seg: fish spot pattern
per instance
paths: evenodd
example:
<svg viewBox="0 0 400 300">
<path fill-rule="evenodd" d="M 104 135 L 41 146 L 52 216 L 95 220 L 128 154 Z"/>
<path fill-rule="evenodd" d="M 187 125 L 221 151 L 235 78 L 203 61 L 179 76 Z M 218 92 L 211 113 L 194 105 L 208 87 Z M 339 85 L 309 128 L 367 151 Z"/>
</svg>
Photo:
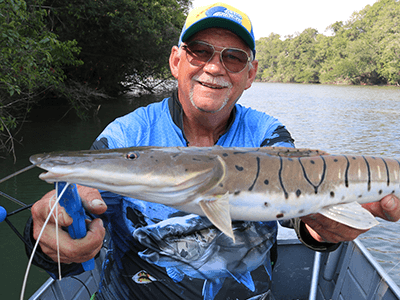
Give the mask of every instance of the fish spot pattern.
<svg viewBox="0 0 400 300">
<path fill-rule="evenodd" d="M 259 177 L 260 169 L 260 158 L 258 157 L 256 157 L 257 165 L 257 169 L 255 178 L 252 184 L 249 188 L 249 189 L 247 190 L 252 191 Z"/>
<path fill-rule="evenodd" d="M 300 158 L 298 158 L 298 160 L 303 171 L 303 175 L 307 182 L 314 187 L 314 190 L 315 194 L 318 194 L 318 189 L 324 181 L 327 169 L 326 162 L 323 156 L 320 156 L 321 161 L 322 159 L 323 164 L 323 168 L 320 180 L 321 181 L 317 184 L 312 183 L 308 176 L 308 175 Z M 311 164 L 315 164 L 315 161 L 311 160 Z"/>
<path fill-rule="evenodd" d="M 289 195 L 283 183 L 283 178 L 282 174 L 283 170 L 283 161 L 282 157 L 279 157 L 280 161 L 280 167 L 278 172 L 278 176 L 281 188 L 282 188 L 285 198 L 286 199 L 290 198 L 289 197 Z"/>
<path fill-rule="evenodd" d="M 372 190 L 371 189 L 371 172 L 369 163 L 365 157 L 366 156 L 362 156 L 363 160 L 364 159 L 367 169 L 367 173 L 368 177 L 367 184 L 368 191 Z"/>
</svg>

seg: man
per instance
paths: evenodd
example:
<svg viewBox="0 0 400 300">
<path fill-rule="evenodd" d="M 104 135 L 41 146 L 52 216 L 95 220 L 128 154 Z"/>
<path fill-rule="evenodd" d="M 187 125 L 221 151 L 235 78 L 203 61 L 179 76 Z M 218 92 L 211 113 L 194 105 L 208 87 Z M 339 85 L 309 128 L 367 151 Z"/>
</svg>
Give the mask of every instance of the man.
<svg viewBox="0 0 400 300">
<path fill-rule="evenodd" d="M 104 265 L 100 289 L 96 295 L 97 299 L 267 299 L 272 262 L 276 259 L 275 253 L 277 226 L 276 222 L 234 222 L 235 235 L 239 237 L 236 244 L 220 232 L 205 218 L 187 214 L 159 204 L 149 203 L 121 196 L 84 187 L 78 188 L 87 211 L 100 217 L 90 222 L 87 236 L 80 240 L 72 240 L 66 232 L 60 230 L 60 246 L 63 275 L 72 275 L 82 271 L 79 264 L 95 256 L 102 246 L 106 226 L 111 236 Z M 255 42 L 251 22 L 244 13 L 228 5 L 219 3 L 194 10 L 189 14 L 181 34 L 179 45 L 172 48 L 169 62 L 172 74 L 178 81 L 178 91 L 163 101 L 135 111 L 111 123 L 100 135 L 93 145 L 94 149 L 118 148 L 136 146 L 209 146 L 218 145 L 228 147 L 294 146 L 291 136 L 282 124 L 270 116 L 236 104 L 244 90 L 250 88 L 257 72 L 257 62 L 255 58 Z M 322 251 L 334 250 L 339 242 L 353 239 L 363 232 L 332 221 L 320 215 L 314 215 L 290 221 L 300 239 L 310 248 Z M 45 231 L 40 243 L 41 251 L 49 257 L 35 262 L 52 273 L 57 273 L 55 237 L 55 226 L 52 222 Z M 26 233 L 35 240 L 49 211 L 48 202 L 55 191 L 51 191 L 32 207 L 32 223 L 28 221 Z M 394 222 L 400 218 L 400 204 L 397 198 L 388 196 L 378 202 L 364 206 L 375 215 Z M 69 226 L 72 221 L 62 209 L 59 215 L 59 226 Z"/>
</svg>

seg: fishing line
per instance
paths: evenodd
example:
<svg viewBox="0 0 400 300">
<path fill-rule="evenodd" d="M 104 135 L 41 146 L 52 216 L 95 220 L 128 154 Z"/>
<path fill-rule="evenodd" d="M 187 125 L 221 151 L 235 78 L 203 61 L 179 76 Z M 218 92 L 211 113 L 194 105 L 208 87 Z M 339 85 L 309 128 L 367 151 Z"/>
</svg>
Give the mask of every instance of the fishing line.
<svg viewBox="0 0 400 300">
<path fill-rule="evenodd" d="M 57 260 L 58 266 L 59 280 L 61 280 L 61 269 L 60 256 L 59 239 L 58 220 L 58 205 L 56 205 L 56 210 L 54 218 L 55 218 L 56 232 L 56 236 L 57 254 Z M 58 191 L 59 189 L 58 183 L 55 185 L 56 193 L 53 197 L 56 195 L 59 195 Z M 63 193 L 66 189 L 68 187 L 69 183 L 67 183 L 65 187 L 63 192 L 62 192 L 59 197 L 60 199 L 63 194 Z"/>
<path fill-rule="evenodd" d="M 18 230 L 12 223 L 8 217 L 9 217 L 22 211 L 30 208 L 34 205 L 32 204 L 30 204 L 23 207 L 12 212 L 7 214 L 7 216 L 4 220 L 9 226 L 12 230 L 17 236 L 25 245 L 28 249 L 32 250 L 33 247 L 30 244 L 19 232 Z M 37 255 L 42 259 L 46 259 L 39 253 L 35 254 Z"/>
<path fill-rule="evenodd" d="M 0 190 L 0 195 L 6 198 L 6 199 L 10 200 L 15 203 L 19 205 L 24 207 L 25 206 L 27 205 L 23 202 L 17 199 L 12 197 L 1 191 Z"/>
<path fill-rule="evenodd" d="M 55 202 L 44 223 L 34 246 L 33 250 L 28 263 L 24 278 L 20 297 L 20 300 L 23 300 L 24 295 L 27 283 L 27 281 L 31 265 L 37 248 L 39 244 L 39 242 L 47 225 L 49 221 L 53 215 L 53 213 L 56 208 L 59 201 L 66 190 L 68 186 L 68 184 L 66 184 L 61 193 L 57 198 Z"/>
<path fill-rule="evenodd" d="M 55 211 L 52 215 L 55 220 L 56 233 L 56 237 L 57 255 L 57 264 L 58 270 L 59 280 L 61 280 L 61 270 L 60 259 L 59 244 L 59 240 L 58 221 L 58 206 L 57 204 Z M 51 211 L 52 208 L 52 202 L 56 195 L 58 195 L 58 184 L 55 185 L 56 191 L 56 193 L 50 198 L 49 203 L 49 207 Z"/>
<path fill-rule="evenodd" d="M 27 204 L 29 205 L 25 205 L 25 206 L 14 211 L 9 213 L 7 213 L 7 217 L 9 217 L 13 215 L 23 211 L 27 209 L 29 209 L 35 204 Z"/>
<path fill-rule="evenodd" d="M 17 175 L 33 168 L 36 167 L 36 164 L 33 164 L 29 166 L 19 170 L 19 171 L 12 173 L 12 174 L 5 177 L 1 179 L 0 178 L 0 183 L 2 183 L 7 180 Z"/>
</svg>

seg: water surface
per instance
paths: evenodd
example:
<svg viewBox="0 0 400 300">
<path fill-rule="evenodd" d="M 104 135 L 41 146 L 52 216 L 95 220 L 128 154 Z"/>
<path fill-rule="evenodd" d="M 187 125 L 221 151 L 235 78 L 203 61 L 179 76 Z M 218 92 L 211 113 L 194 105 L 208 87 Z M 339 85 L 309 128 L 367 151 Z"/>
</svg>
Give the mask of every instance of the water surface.
<svg viewBox="0 0 400 300">
<path fill-rule="evenodd" d="M 240 103 L 265 112 L 277 118 L 286 125 L 296 141 L 296 146 L 321 149 L 334 154 L 358 154 L 392 156 L 400 156 L 400 88 L 318 85 L 257 83 L 243 94 Z M 125 97 L 113 102 L 101 105 L 97 115 L 87 121 L 80 120 L 69 113 L 65 118 L 58 107 L 41 108 L 35 111 L 28 123 L 18 137 L 23 137 L 22 143 L 16 145 L 17 161 L 15 165 L 11 156 L 0 158 L 0 178 L 30 164 L 29 155 L 58 150 L 77 150 L 88 149 L 93 141 L 109 122 L 139 107 L 155 101 L 159 101 L 168 95 L 155 95 L 157 96 Z M 0 271 L 0 299 L 19 299 L 22 282 L 28 260 L 22 243 L 4 222 L 0 226 Z M 400 246 L 400 223 L 383 222 L 361 237 L 364 243 L 374 256 L 393 277 L 396 282 L 400 285 Z M 52 186 L 38 179 L 40 169 L 34 169 L 0 184 L 0 190 L 27 203 L 34 203 L 46 192 L 50 190 Z M 49 277 L 43 270 L 33 267 L 29 277 L 26 295 L 30 295 Z M 10 218 L 21 232 L 30 213 L 26 211 Z M 0 205 L 11 211 L 19 207 L 0 196 Z M 52 120 L 46 121 L 50 115 Z"/>
</svg>

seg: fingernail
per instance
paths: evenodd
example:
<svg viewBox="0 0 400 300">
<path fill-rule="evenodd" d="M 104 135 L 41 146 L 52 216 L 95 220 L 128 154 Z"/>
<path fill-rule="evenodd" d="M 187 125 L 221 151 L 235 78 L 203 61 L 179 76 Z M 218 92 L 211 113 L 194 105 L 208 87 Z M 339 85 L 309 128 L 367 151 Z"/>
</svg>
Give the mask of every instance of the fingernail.
<svg viewBox="0 0 400 300">
<path fill-rule="evenodd" d="M 91 202 L 91 206 L 94 208 L 97 208 L 105 205 L 103 201 L 99 199 L 96 199 Z"/>
<path fill-rule="evenodd" d="M 58 215 L 58 222 L 62 223 L 63 225 L 64 223 L 64 217 L 62 212 L 61 211 Z"/>
<path fill-rule="evenodd" d="M 388 210 L 393 210 L 395 207 L 395 201 L 393 197 L 391 197 L 387 200 L 389 201 L 386 201 L 385 205 L 385 209 Z"/>
</svg>

